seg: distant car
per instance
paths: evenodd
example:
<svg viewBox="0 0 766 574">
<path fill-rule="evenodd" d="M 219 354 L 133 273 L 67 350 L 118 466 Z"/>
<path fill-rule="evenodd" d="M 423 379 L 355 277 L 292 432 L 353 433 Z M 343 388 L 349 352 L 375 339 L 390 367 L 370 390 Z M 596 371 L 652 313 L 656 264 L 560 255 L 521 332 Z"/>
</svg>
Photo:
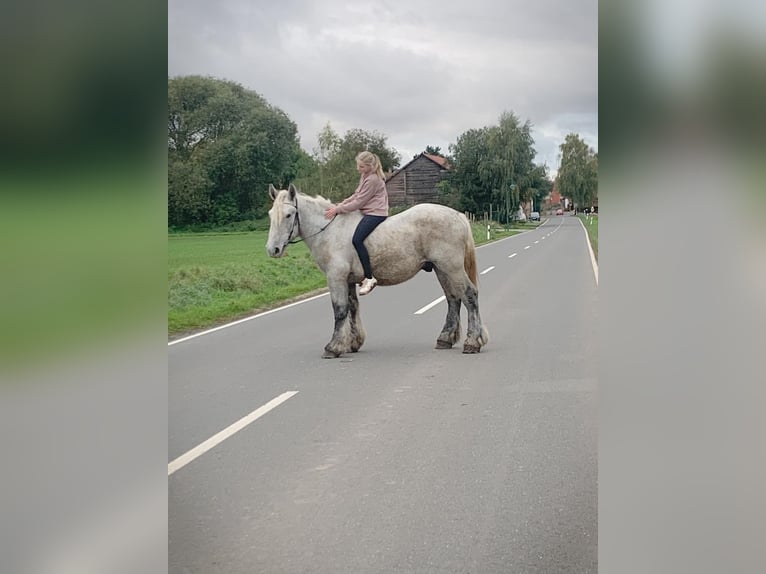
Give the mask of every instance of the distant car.
<svg viewBox="0 0 766 574">
<path fill-rule="evenodd" d="M 529 216 L 530 221 L 539 221 L 540 219 L 540 213 L 535 211 L 530 213 L 530 218 Z"/>
<path fill-rule="evenodd" d="M 558 210 L 557 208 L 556 215 L 563 215 L 563 209 L 559 208 Z"/>
</svg>

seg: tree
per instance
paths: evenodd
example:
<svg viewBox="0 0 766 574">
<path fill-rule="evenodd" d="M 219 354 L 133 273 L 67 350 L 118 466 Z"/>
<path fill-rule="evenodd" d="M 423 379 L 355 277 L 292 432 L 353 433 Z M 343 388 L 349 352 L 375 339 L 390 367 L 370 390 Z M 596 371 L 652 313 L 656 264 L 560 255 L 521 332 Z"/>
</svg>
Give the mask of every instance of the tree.
<svg viewBox="0 0 766 574">
<path fill-rule="evenodd" d="M 393 148 L 389 148 L 386 143 L 386 136 L 375 131 L 369 132 L 359 129 L 353 129 L 346 132 L 343 137 L 339 136 L 328 122 L 318 136 L 319 147 L 314 150 L 314 155 L 319 167 L 319 188 L 314 191 L 333 201 L 338 201 L 348 196 L 358 185 L 359 175 L 356 169 L 355 157 L 360 152 L 366 150 L 376 154 L 379 158 L 384 172 L 390 172 L 399 165 L 401 155 Z"/>
<path fill-rule="evenodd" d="M 598 182 L 598 156 L 577 134 L 571 133 L 565 137 L 565 141 L 560 145 L 561 157 L 557 180 L 560 193 L 572 200 L 576 209 L 592 205 L 597 196 Z"/>
<path fill-rule="evenodd" d="M 485 127 L 480 129 L 469 129 L 458 137 L 456 143 L 450 145 L 450 161 L 452 169 L 448 176 L 448 181 L 451 195 L 459 197 L 459 209 L 466 211 L 477 212 L 483 211 L 491 201 L 491 188 L 487 186 L 486 171 L 482 168 L 484 161 L 489 155 L 489 128 Z"/>
<path fill-rule="evenodd" d="M 168 165 L 168 218 L 170 223 L 175 224 L 204 221 L 211 207 L 210 195 L 213 184 L 202 166 L 193 161 L 181 161 L 173 158 Z"/>
<path fill-rule="evenodd" d="M 292 169 L 289 174 L 289 181 L 292 181 L 298 189 L 312 195 L 319 194 L 321 189 L 320 180 L 320 176 L 321 170 L 319 162 L 300 147 L 296 152 L 293 162 Z"/>
<path fill-rule="evenodd" d="M 425 151 L 426 154 L 442 156 L 441 148 L 438 146 L 434 147 L 429 145 L 427 145 Z"/>
<path fill-rule="evenodd" d="M 550 179 L 547 165 L 535 165 L 528 177 L 527 183 L 521 193 L 521 200 L 527 202 L 532 200 L 536 211 L 539 211 L 545 199 L 552 191 L 553 183 Z"/>
<path fill-rule="evenodd" d="M 592 191 L 590 198 L 590 205 L 597 205 L 598 201 L 598 153 L 592 153 L 588 163 L 588 186 Z"/>
<path fill-rule="evenodd" d="M 511 112 L 504 112 L 499 119 L 498 125 L 491 129 L 490 140 L 493 161 L 491 165 L 493 185 L 493 202 L 497 201 L 501 206 L 507 222 L 511 220 L 511 215 L 517 211 L 522 200 L 528 201 L 532 194 L 535 168 L 533 161 L 535 155 L 534 140 L 531 135 L 532 123 L 528 120 L 522 125 L 518 117 Z"/>
<path fill-rule="evenodd" d="M 271 105 L 260 95 L 233 82 L 198 76 L 184 76 L 168 80 L 168 221 L 170 225 L 215 224 L 265 215 L 268 183 L 285 184 L 295 173 L 295 163 L 300 154 L 296 126 L 283 111 Z"/>
<path fill-rule="evenodd" d="M 527 120 L 523 125 L 513 112 L 504 112 L 500 117 L 497 125 L 467 131 L 459 136 L 456 144 L 450 146 L 452 170 L 449 179 L 449 187 L 443 190 L 444 196 L 455 202 L 456 189 L 460 199 L 460 209 L 476 212 L 489 211 L 492 204 L 500 209 L 499 217 L 509 222 L 512 213 L 516 211 L 522 199 L 528 199 L 538 192 L 542 176 L 533 162 L 536 152 L 531 134 L 532 124 Z"/>
</svg>

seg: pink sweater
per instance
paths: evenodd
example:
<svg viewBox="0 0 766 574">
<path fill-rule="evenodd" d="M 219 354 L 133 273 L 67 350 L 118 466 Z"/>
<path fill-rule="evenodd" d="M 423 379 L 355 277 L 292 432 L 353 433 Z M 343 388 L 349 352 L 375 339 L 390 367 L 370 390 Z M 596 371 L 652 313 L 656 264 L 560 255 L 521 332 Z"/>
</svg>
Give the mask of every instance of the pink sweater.
<svg viewBox="0 0 766 574">
<path fill-rule="evenodd" d="M 388 202 L 388 197 L 384 181 L 377 174 L 373 173 L 365 178 L 360 178 L 360 182 L 353 194 L 336 206 L 338 213 L 349 213 L 358 209 L 365 215 L 369 215 L 388 216 L 389 207 Z"/>
</svg>

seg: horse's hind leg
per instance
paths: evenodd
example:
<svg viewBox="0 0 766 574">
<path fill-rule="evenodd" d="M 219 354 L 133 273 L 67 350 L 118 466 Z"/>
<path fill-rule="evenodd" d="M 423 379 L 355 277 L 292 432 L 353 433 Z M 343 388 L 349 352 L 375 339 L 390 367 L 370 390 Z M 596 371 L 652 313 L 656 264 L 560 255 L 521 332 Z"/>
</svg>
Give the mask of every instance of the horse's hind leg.
<svg viewBox="0 0 766 574">
<path fill-rule="evenodd" d="M 455 343 L 459 340 L 461 335 L 460 314 L 461 303 L 460 299 L 453 297 L 447 297 L 448 310 L 444 326 L 436 341 L 436 349 L 451 349 Z"/>
<path fill-rule="evenodd" d="M 468 318 L 467 334 L 463 348 L 463 353 L 479 353 L 482 347 L 488 343 L 489 337 L 487 329 L 483 326 L 479 311 L 478 302 L 478 291 L 466 276 L 462 300 L 466 307 Z"/>
<path fill-rule="evenodd" d="M 444 291 L 448 306 L 447 316 L 443 328 L 436 341 L 436 349 L 450 349 L 461 337 L 460 311 L 461 307 L 461 302 L 459 294 L 455 292 L 454 287 L 445 273 L 436 268 L 435 269 L 438 279 Z"/>
<path fill-rule="evenodd" d="M 355 283 L 348 283 L 348 313 L 350 328 L 350 348 L 351 352 L 357 352 L 365 342 L 366 334 L 361 319 L 359 308 L 359 303 Z"/>
</svg>

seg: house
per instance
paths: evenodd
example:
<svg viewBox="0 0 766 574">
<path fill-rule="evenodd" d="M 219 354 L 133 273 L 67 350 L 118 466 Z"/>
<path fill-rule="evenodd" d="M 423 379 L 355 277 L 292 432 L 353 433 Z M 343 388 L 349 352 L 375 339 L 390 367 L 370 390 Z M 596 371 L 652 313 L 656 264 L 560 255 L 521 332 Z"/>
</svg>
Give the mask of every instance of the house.
<svg viewBox="0 0 766 574">
<path fill-rule="evenodd" d="M 558 180 L 554 178 L 552 190 L 548 196 L 545 199 L 542 206 L 543 210 L 551 211 L 560 208 L 566 209 L 568 200 L 561 195 L 558 189 Z"/>
<path fill-rule="evenodd" d="M 551 192 L 547 198 L 547 203 L 546 208 L 551 209 L 556 209 L 560 207 L 564 208 L 564 199 L 561 195 L 558 189 L 558 180 L 554 179 L 552 188 Z"/>
<path fill-rule="evenodd" d="M 437 202 L 439 194 L 436 186 L 444 177 L 449 168 L 447 160 L 440 156 L 425 153 L 421 153 L 406 164 L 391 174 L 386 180 L 386 185 L 390 206 L 410 206 L 418 203 L 429 202 Z"/>
</svg>

